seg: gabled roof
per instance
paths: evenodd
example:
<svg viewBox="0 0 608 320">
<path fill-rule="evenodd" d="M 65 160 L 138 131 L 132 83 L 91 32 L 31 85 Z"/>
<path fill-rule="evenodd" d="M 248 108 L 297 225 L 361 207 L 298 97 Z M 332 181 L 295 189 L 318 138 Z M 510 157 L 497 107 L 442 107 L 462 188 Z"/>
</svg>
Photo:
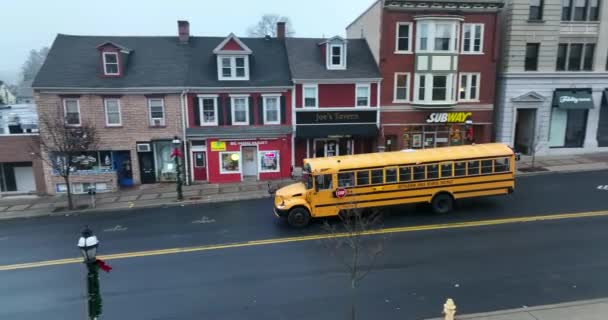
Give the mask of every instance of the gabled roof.
<svg viewBox="0 0 608 320">
<path fill-rule="evenodd" d="M 327 39 L 313 38 L 286 38 L 285 42 L 289 61 L 289 67 L 294 80 L 311 79 L 309 80 L 336 79 L 380 79 L 381 75 L 365 39 L 348 39 L 347 60 L 347 65 L 345 70 L 327 70 L 325 62 L 325 58 L 318 45 Z"/>
<path fill-rule="evenodd" d="M 346 42 L 347 40 L 344 38 L 340 36 L 335 36 L 328 39 L 323 39 L 323 41 L 319 42 L 319 45 L 332 42 L 334 40 L 338 40 L 342 42 Z"/>
<path fill-rule="evenodd" d="M 32 84 L 34 88 L 128 88 L 235 87 L 270 86 L 291 86 L 291 81 L 284 42 L 278 39 L 248 38 L 238 39 L 254 53 L 249 57 L 250 81 L 217 81 L 217 59 L 213 51 L 226 37 L 190 37 L 188 44 L 181 44 L 177 36 L 161 36 L 149 37 L 139 36 L 129 37 L 101 36 L 77 36 L 60 34 L 56 38 L 44 64 Z M 98 45 L 108 42 L 118 44 L 131 50 L 124 73 L 121 77 L 109 78 L 101 76 Z"/>
<path fill-rule="evenodd" d="M 231 33 L 214 49 L 213 48 L 213 53 L 218 54 L 224 53 L 225 54 L 232 54 L 236 53 L 245 54 L 251 54 L 252 50 L 239 39 L 235 34 Z M 236 44 L 235 48 L 229 45 L 232 44 Z"/>
<path fill-rule="evenodd" d="M 99 49 L 106 46 L 112 46 L 119 49 L 124 53 L 130 53 L 132 50 L 120 45 L 110 41 L 106 41 L 106 42 L 100 44 L 96 47 Z"/>
<path fill-rule="evenodd" d="M 546 100 L 546 97 L 543 96 L 533 91 L 527 93 L 511 99 L 513 103 L 514 102 L 542 102 Z"/>
</svg>

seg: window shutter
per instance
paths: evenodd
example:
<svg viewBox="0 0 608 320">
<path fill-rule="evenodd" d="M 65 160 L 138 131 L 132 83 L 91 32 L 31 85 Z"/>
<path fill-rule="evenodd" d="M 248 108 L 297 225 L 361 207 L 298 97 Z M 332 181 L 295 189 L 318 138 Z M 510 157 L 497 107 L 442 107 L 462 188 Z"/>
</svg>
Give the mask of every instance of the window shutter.
<svg viewBox="0 0 608 320">
<path fill-rule="evenodd" d="M 280 108 L 281 124 L 286 124 L 286 101 L 285 96 L 281 96 L 280 99 Z"/>
<path fill-rule="evenodd" d="M 248 105 L 249 111 L 248 109 L 249 115 L 249 123 L 250 125 L 254 125 L 255 123 L 254 114 L 255 116 L 254 105 L 254 101 L 253 97 L 250 96 L 248 99 Z"/>
<path fill-rule="evenodd" d="M 218 120 L 218 125 L 226 125 L 225 120 L 224 122 L 225 104 L 224 106 L 226 99 L 230 99 L 228 97 L 224 97 L 220 96 L 219 98 L 218 96 L 218 116 L 217 114 Z"/>
<path fill-rule="evenodd" d="M 228 96 L 227 95 L 225 102 L 226 108 L 225 113 L 226 111 L 226 121 L 225 125 L 230 125 L 232 124 L 231 111 L 231 98 Z"/>
<path fill-rule="evenodd" d="M 201 120 L 200 107 L 201 107 L 199 104 L 200 100 L 197 98 L 195 98 L 193 102 L 194 114 L 194 122 L 196 126 L 201 126 L 201 123 L 200 118 Z"/>
<path fill-rule="evenodd" d="M 263 123 L 264 125 L 264 112 L 263 101 L 263 97 L 260 95 L 257 100 L 258 100 L 258 124 L 262 125 Z"/>
</svg>

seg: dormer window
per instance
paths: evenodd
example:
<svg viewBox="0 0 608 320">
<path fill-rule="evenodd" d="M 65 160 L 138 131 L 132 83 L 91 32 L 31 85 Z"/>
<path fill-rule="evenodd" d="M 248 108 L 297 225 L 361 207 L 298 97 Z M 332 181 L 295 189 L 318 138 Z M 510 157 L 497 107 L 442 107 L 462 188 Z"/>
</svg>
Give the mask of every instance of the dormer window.
<svg viewBox="0 0 608 320">
<path fill-rule="evenodd" d="M 329 70 L 342 70 L 346 69 L 347 60 L 346 62 L 347 53 L 346 40 L 338 36 L 336 36 L 318 44 L 325 50 L 325 56 L 326 68 Z"/>
<path fill-rule="evenodd" d="M 119 70 L 118 53 L 114 52 L 104 52 L 103 55 L 104 74 L 107 75 L 119 75 Z"/>
<path fill-rule="evenodd" d="M 219 80 L 249 80 L 249 75 L 248 56 L 218 56 L 218 64 L 221 68 L 218 68 L 218 76 Z"/>
<path fill-rule="evenodd" d="M 251 49 L 233 34 L 231 34 L 221 42 L 213 51 L 217 57 L 217 66 L 218 80 L 249 80 L 249 56 L 253 53 Z"/>
</svg>

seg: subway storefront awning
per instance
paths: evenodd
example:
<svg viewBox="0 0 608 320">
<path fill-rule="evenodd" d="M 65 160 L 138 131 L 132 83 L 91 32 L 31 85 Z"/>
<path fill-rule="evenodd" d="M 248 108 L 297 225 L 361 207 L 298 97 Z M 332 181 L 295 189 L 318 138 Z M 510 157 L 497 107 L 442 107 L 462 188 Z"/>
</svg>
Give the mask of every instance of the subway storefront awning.
<svg viewBox="0 0 608 320">
<path fill-rule="evenodd" d="M 317 138 L 333 136 L 349 136 L 372 137 L 376 136 L 378 131 L 376 124 L 341 124 L 337 125 L 296 125 L 296 136 L 302 138 Z"/>
<path fill-rule="evenodd" d="M 565 90 L 556 90 L 554 94 L 553 101 L 553 107 L 564 109 L 592 109 L 594 105 L 593 102 L 592 93 L 590 89 L 567 89 Z"/>
</svg>

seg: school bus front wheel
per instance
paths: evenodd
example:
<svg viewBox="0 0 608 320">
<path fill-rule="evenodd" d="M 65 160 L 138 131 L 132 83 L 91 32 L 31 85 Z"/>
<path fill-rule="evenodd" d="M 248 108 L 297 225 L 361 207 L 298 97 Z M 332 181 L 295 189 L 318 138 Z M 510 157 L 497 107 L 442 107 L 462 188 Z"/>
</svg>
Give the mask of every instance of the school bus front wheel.
<svg viewBox="0 0 608 320">
<path fill-rule="evenodd" d="M 311 217 L 309 212 L 306 208 L 300 207 L 296 207 L 288 211 L 287 220 L 289 225 L 296 228 L 301 228 L 306 226 L 309 224 Z"/>
</svg>

